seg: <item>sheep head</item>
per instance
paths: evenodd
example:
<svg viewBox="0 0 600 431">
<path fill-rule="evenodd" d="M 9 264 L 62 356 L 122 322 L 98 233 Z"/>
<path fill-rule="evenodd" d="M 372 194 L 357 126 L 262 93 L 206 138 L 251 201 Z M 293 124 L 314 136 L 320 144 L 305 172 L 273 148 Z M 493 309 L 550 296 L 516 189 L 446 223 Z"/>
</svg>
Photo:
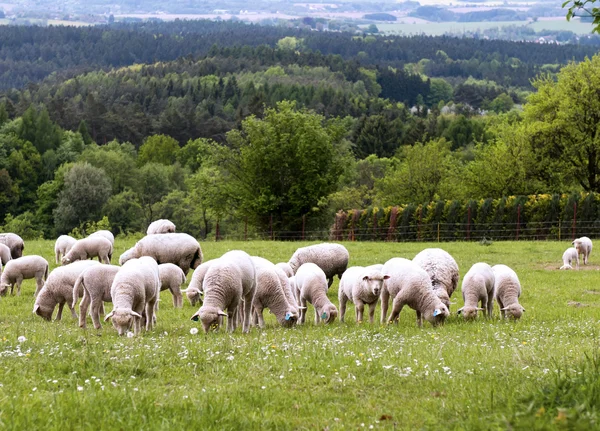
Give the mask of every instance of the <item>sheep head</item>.
<svg viewBox="0 0 600 431">
<path fill-rule="evenodd" d="M 134 311 L 129 309 L 115 309 L 106 316 L 104 320 L 108 321 L 110 318 L 113 325 L 117 331 L 120 336 L 125 335 L 130 329 L 133 325 L 136 318 L 142 319 L 142 316 Z"/>
<path fill-rule="evenodd" d="M 508 315 L 510 317 L 516 320 L 520 318 L 525 310 L 520 304 L 516 303 L 508 305 L 504 308 L 501 309 L 501 311 L 505 311 Z"/>
</svg>

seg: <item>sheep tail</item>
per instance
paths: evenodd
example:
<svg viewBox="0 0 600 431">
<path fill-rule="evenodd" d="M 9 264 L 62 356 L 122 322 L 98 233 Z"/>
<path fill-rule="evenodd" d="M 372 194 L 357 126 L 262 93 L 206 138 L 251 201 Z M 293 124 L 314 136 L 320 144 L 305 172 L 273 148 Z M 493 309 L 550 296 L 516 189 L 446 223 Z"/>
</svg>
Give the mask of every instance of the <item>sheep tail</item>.
<svg viewBox="0 0 600 431">
<path fill-rule="evenodd" d="M 201 264 L 202 262 L 202 258 L 201 251 L 200 247 L 198 247 L 195 253 L 191 263 L 191 268 L 195 268 Z"/>
<path fill-rule="evenodd" d="M 83 274 L 84 276 L 83 272 L 77 279 L 74 285 L 73 292 L 73 308 L 74 308 L 76 304 L 79 297 L 80 288 L 83 283 Z"/>
</svg>

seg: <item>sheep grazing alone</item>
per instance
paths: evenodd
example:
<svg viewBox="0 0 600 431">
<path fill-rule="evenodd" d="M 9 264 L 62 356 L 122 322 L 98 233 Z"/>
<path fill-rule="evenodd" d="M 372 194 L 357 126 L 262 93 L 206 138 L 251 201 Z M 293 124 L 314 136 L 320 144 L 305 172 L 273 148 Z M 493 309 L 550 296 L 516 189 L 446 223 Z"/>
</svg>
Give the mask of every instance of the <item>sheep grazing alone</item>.
<svg viewBox="0 0 600 431">
<path fill-rule="evenodd" d="M 369 321 L 373 324 L 375 309 L 383 287 L 384 280 L 389 279 L 389 276 L 383 274 L 379 268 L 383 266 L 381 265 L 370 267 L 363 267 L 357 266 L 349 268 L 345 271 L 340 281 L 338 296 L 340 307 L 340 319 L 343 323 L 346 310 L 346 303 L 349 301 L 355 304 L 356 322 L 362 322 L 365 303 L 369 305 Z"/>
<path fill-rule="evenodd" d="M 181 285 L 186 282 L 186 276 L 181 268 L 171 263 L 167 263 L 158 265 L 160 282 L 160 291 L 167 290 L 167 289 L 171 292 L 173 299 L 173 306 L 180 309 L 183 305 L 183 299 L 181 289 Z"/>
<path fill-rule="evenodd" d="M 122 266 L 115 276 L 111 288 L 111 296 L 114 308 L 105 318 L 105 322 L 110 319 L 119 335 L 125 335 L 133 325 L 135 336 L 141 332 L 142 321 L 145 317 L 147 331 L 151 330 L 155 322 L 154 316 L 155 304 L 158 299 L 160 286 L 159 272 L 158 265 L 153 258 L 145 256 L 137 259 L 131 259 Z"/>
<path fill-rule="evenodd" d="M 112 257 L 113 250 L 113 246 L 109 240 L 100 235 L 96 235 L 78 240 L 71 248 L 67 254 L 62 257 L 62 264 L 66 265 L 79 260 L 85 260 L 90 258 L 97 257 L 99 261 L 104 263 L 109 264 Z"/>
<path fill-rule="evenodd" d="M 210 265 L 216 260 L 212 259 L 203 263 L 194 270 L 192 277 L 187 289 L 186 289 L 181 292 L 185 293 L 191 305 L 194 306 L 202 300 L 203 290 L 203 281 Z"/>
<path fill-rule="evenodd" d="M 50 321 L 57 303 L 59 308 L 56 320 L 60 320 L 65 303 L 68 305 L 73 317 L 77 318 L 74 308 L 73 297 L 73 289 L 78 277 L 83 271 L 92 266 L 101 264 L 94 261 L 85 260 L 75 262 L 69 265 L 59 267 L 54 269 L 49 275 L 44 285 L 37 296 L 33 309 L 33 313 L 38 315 L 46 320 Z"/>
<path fill-rule="evenodd" d="M 458 286 L 459 278 L 459 269 L 457 264 L 450 254 L 443 250 L 438 248 L 429 248 L 420 252 L 413 258 L 413 262 L 417 264 L 429 274 L 433 288 L 436 294 L 442 301 L 450 310 L 450 298 Z"/>
<path fill-rule="evenodd" d="M 332 243 L 323 243 L 297 249 L 288 262 L 295 274 L 304 263 L 314 263 L 322 269 L 326 276 L 328 282 L 327 286 L 330 287 L 332 285 L 334 276 L 337 275 L 340 280 L 348 265 L 349 257 L 349 252 L 343 245 Z"/>
<path fill-rule="evenodd" d="M 284 262 L 280 262 L 275 265 L 278 267 L 282 270 L 284 271 L 284 272 L 288 278 L 293 276 L 294 274 L 293 270 L 289 264 L 290 263 Z"/>
<path fill-rule="evenodd" d="M 401 310 L 406 305 L 415 310 L 417 315 L 417 324 L 421 328 L 423 317 L 435 326 L 443 322 L 449 314 L 448 308 L 434 292 L 429 274 L 417 264 L 406 259 L 394 258 L 386 262 L 382 272 L 390 277 L 385 282 L 382 298 L 382 318 L 386 318 L 383 308 L 383 304 L 387 302 L 390 294 L 394 295 L 392 312 L 389 319 L 390 323 L 398 321 Z"/>
<path fill-rule="evenodd" d="M 156 234 L 175 233 L 176 229 L 175 224 L 170 221 L 166 219 L 160 219 L 155 221 L 154 221 L 148 226 L 147 231 L 148 235 Z"/>
<path fill-rule="evenodd" d="M 1 271 L 1 267 L 2 265 L 6 265 L 6 263 L 12 259 L 11 252 L 10 248 L 4 244 L 0 244 L 0 273 Z"/>
<path fill-rule="evenodd" d="M 503 318 L 506 317 L 507 312 L 513 319 L 519 319 L 525 310 L 519 303 L 518 300 L 521 294 L 521 285 L 517 275 L 511 268 L 505 265 L 500 264 L 492 267 L 495 278 L 495 290 L 496 298 L 500 307 L 501 314 Z"/>
<path fill-rule="evenodd" d="M 592 242 L 590 238 L 584 236 L 576 239 L 571 243 L 576 249 L 579 255 L 583 255 L 583 261 L 584 265 L 588 265 L 588 259 L 591 253 L 592 249 Z"/>
<path fill-rule="evenodd" d="M 559 268 L 562 270 L 566 270 L 573 269 L 572 264 L 574 260 L 576 263 L 576 269 L 579 270 L 579 253 L 575 247 L 569 247 L 563 254 L 562 259 L 564 264 Z"/>
<path fill-rule="evenodd" d="M 202 263 L 203 257 L 200 245 L 196 239 L 189 235 L 184 233 L 168 233 L 157 235 L 149 235 L 139 240 L 133 248 L 127 251 L 120 257 L 119 261 L 122 265 L 128 260 L 132 258 L 138 258 L 142 256 L 149 256 L 155 259 L 158 264 L 168 263 L 172 263 L 179 266 L 184 272 L 186 277 L 190 269 L 195 269 Z"/>
<path fill-rule="evenodd" d="M 305 323 L 307 302 L 311 303 L 315 310 L 315 324 L 318 324 L 320 320 L 327 324 L 333 322 L 337 316 L 338 312 L 336 306 L 327 298 L 327 290 L 328 288 L 326 274 L 319 266 L 311 262 L 303 263 L 297 270 L 295 277 L 297 289 L 300 289 L 300 302 L 301 308 L 300 323 Z"/>
<path fill-rule="evenodd" d="M 81 291 L 83 288 L 83 298 L 80 304 L 79 325 L 82 329 L 86 327 L 86 315 L 91 303 L 91 309 L 90 313 L 95 329 L 101 329 L 100 317 L 100 313 L 103 312 L 104 302 L 112 302 L 111 291 L 111 287 L 117 272 L 119 271 L 120 267 L 115 265 L 94 265 L 84 270 L 77 279 L 73 288 L 73 308 L 74 308 L 78 298 L 81 297 Z"/>
<path fill-rule="evenodd" d="M 488 317 L 492 317 L 495 289 L 495 280 L 494 273 L 490 265 L 481 262 L 473 265 L 464 277 L 462 285 L 462 294 L 465 305 L 458 310 L 458 315 L 462 313 L 465 319 L 472 319 L 477 317 L 477 312 L 482 311 L 486 312 Z M 481 308 L 477 307 L 479 302 L 481 302 Z"/>
<path fill-rule="evenodd" d="M 212 329 L 218 329 L 224 316 L 228 317 L 227 326 L 229 332 L 234 332 L 237 322 L 237 313 L 243 313 L 243 332 L 249 332 L 251 313 L 252 300 L 256 290 L 256 272 L 254 264 L 248 254 L 240 250 L 234 250 L 226 253 L 210 265 L 203 281 L 204 295 L 204 301 L 202 306 L 190 319 L 195 321 L 200 320 L 206 333 Z"/>
<path fill-rule="evenodd" d="M 36 282 L 36 295 L 41 289 L 48 276 L 49 264 L 43 257 L 35 255 L 31 255 L 10 260 L 6 265 L 0 277 L 0 295 L 5 296 L 9 287 L 12 295 L 16 284 L 17 287 L 17 295 L 20 295 L 21 289 L 21 285 L 24 279 L 30 279 L 35 278 Z"/>
<path fill-rule="evenodd" d="M 66 255 L 70 250 L 77 240 L 69 235 L 62 235 L 56 240 L 54 249 L 55 253 L 55 263 L 58 264 L 61 262 L 62 257 Z"/>
<path fill-rule="evenodd" d="M 111 242 L 111 244 L 114 248 L 114 235 L 108 230 L 100 230 L 88 235 L 88 238 L 98 236 L 103 237 Z"/>
<path fill-rule="evenodd" d="M 24 248 L 24 242 L 22 238 L 18 235 L 13 233 L 2 233 L 0 236 L 0 244 L 3 244 L 10 248 L 11 253 L 11 257 L 14 259 L 22 257 Z"/>
</svg>

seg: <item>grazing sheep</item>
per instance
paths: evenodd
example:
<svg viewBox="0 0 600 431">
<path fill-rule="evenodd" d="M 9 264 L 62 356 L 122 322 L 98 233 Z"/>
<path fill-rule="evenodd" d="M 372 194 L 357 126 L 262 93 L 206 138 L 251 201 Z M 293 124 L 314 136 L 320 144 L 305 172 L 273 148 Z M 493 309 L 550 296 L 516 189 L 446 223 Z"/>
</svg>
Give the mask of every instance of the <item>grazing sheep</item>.
<svg viewBox="0 0 600 431">
<path fill-rule="evenodd" d="M 575 261 L 577 271 L 579 268 L 579 255 L 578 250 L 574 247 L 569 247 L 563 254 L 562 258 L 563 262 L 563 266 L 560 267 L 561 270 L 573 269 L 572 262 Z"/>
<path fill-rule="evenodd" d="M 166 290 L 168 289 L 171 293 L 173 297 L 173 306 L 180 309 L 183 305 L 183 300 L 180 286 L 186 282 L 186 276 L 181 268 L 171 263 L 166 263 L 158 265 L 160 282 L 160 291 Z"/>
<path fill-rule="evenodd" d="M 147 235 L 158 234 L 171 233 L 175 233 L 177 227 L 172 222 L 166 219 L 160 219 L 150 223 L 147 229 Z"/>
<path fill-rule="evenodd" d="M 71 248 L 67 254 L 62 257 L 62 265 L 66 265 L 79 260 L 85 260 L 89 258 L 98 257 L 99 262 L 110 264 L 113 251 L 113 246 L 109 240 L 100 235 L 90 236 L 86 238 L 78 240 Z"/>
<path fill-rule="evenodd" d="M 418 327 L 422 326 L 423 317 L 435 326 L 443 322 L 449 314 L 448 308 L 436 295 L 432 287 L 430 276 L 424 269 L 412 261 L 400 258 L 393 258 L 385 263 L 383 273 L 389 276 L 384 285 L 385 296 L 382 294 L 382 319 L 385 319 L 385 314 L 387 310 L 383 311 L 384 304 L 388 302 L 390 294 L 394 295 L 393 306 L 389 322 L 397 322 L 402 308 L 407 305 L 416 311 Z"/>
<path fill-rule="evenodd" d="M 50 321 L 57 303 L 59 308 L 56 320 L 60 320 L 62 315 L 63 308 L 66 302 L 73 317 L 77 318 L 74 308 L 73 299 L 73 289 L 78 277 L 86 269 L 92 266 L 101 264 L 94 261 L 85 260 L 75 262 L 69 265 L 56 268 L 50 273 L 44 285 L 37 296 L 33 309 L 33 313 L 38 315 L 46 320 Z"/>
<path fill-rule="evenodd" d="M 286 275 L 288 278 L 293 276 L 295 274 L 294 273 L 289 263 L 285 262 L 280 262 L 276 264 L 276 266 L 283 270 Z"/>
<path fill-rule="evenodd" d="M 4 244 L 4 245 L 8 246 L 11 252 L 11 257 L 14 259 L 22 257 L 24 248 L 24 242 L 22 238 L 18 235 L 13 233 L 2 233 L 0 236 L 0 244 Z"/>
<path fill-rule="evenodd" d="M 332 243 L 324 243 L 296 249 L 296 251 L 288 262 L 295 275 L 303 263 L 314 263 L 322 269 L 326 276 L 328 283 L 328 287 L 332 286 L 334 276 L 337 275 L 340 280 L 348 265 L 349 257 L 348 251 L 343 245 Z"/>
<path fill-rule="evenodd" d="M 137 259 L 131 259 L 122 266 L 115 276 L 111 288 L 111 296 L 114 306 L 112 311 L 105 317 L 105 321 L 111 319 L 112 323 L 119 335 L 125 335 L 133 325 L 135 335 L 141 333 L 142 321 L 145 317 L 147 331 L 151 330 L 155 322 L 154 314 L 155 304 L 158 299 L 160 286 L 159 270 L 156 261 L 150 257 L 144 256 Z"/>
<path fill-rule="evenodd" d="M 328 299 L 327 294 L 328 285 L 325 272 L 317 265 L 311 262 L 303 263 L 297 270 L 295 277 L 297 287 L 300 291 L 300 302 L 301 308 L 300 323 L 305 323 L 307 302 L 311 303 L 315 310 L 315 324 L 318 324 L 320 320 L 327 324 L 333 322 L 337 316 L 338 312 L 334 304 Z"/>
<path fill-rule="evenodd" d="M 77 240 L 69 235 L 62 235 L 56 240 L 54 249 L 55 253 L 55 263 L 58 264 L 61 262 L 62 257 L 66 255 L 70 250 Z"/>
<path fill-rule="evenodd" d="M 114 236 L 111 231 L 105 230 L 100 230 L 88 235 L 88 239 L 90 237 L 100 236 L 105 238 L 110 241 L 112 246 L 114 247 Z"/>
<path fill-rule="evenodd" d="M 43 283 L 48 277 L 49 264 L 43 257 L 35 255 L 31 255 L 10 260 L 6 265 L 0 279 L 0 295 L 5 296 L 9 286 L 12 295 L 15 285 L 17 286 L 17 295 L 21 294 L 21 285 L 24 279 L 30 279 L 35 278 L 36 282 L 36 295 L 42 289 Z"/>
<path fill-rule="evenodd" d="M 501 314 L 503 318 L 506 317 L 506 311 L 513 319 L 519 319 L 525 310 L 519 303 L 518 300 L 521 294 L 521 286 L 517 275 L 510 267 L 500 264 L 492 267 L 495 278 L 495 290 L 496 298 L 500 307 Z"/>
<path fill-rule="evenodd" d="M 420 252 L 413 258 L 413 262 L 425 270 L 430 276 L 433 288 L 437 296 L 439 297 L 449 310 L 450 308 L 450 298 L 458 285 L 459 279 L 459 269 L 457 264 L 450 254 L 443 250 L 438 248 L 429 248 Z"/>
<path fill-rule="evenodd" d="M 6 263 L 12 259 L 11 252 L 10 248 L 9 247 L 5 245 L 0 243 L 0 273 L 1 271 L 1 267 L 2 265 L 6 265 Z"/>
<path fill-rule="evenodd" d="M 589 256 L 592 250 L 592 242 L 589 238 L 584 236 L 576 239 L 571 244 L 576 248 L 579 255 L 583 255 L 583 261 L 584 265 L 587 265 Z"/>
<path fill-rule="evenodd" d="M 190 268 L 195 269 L 202 263 L 203 257 L 200 245 L 192 236 L 184 233 L 168 233 L 157 235 L 150 235 L 140 239 L 132 249 L 128 250 L 120 257 L 119 261 L 122 265 L 128 260 L 132 258 L 138 258 L 142 256 L 149 256 L 155 259 L 158 264 L 167 263 L 172 263 L 179 266 L 187 277 Z"/>
<path fill-rule="evenodd" d="M 487 317 L 492 317 L 493 309 L 495 282 L 494 272 L 489 264 L 480 262 L 473 265 L 469 270 L 463 279 L 462 288 L 462 294 L 465 305 L 458 310 L 458 315 L 462 313 L 465 319 L 473 319 L 477 317 L 477 312 L 482 311 L 487 312 Z M 481 308 L 477 307 L 479 302 L 481 302 Z"/>
<path fill-rule="evenodd" d="M 373 324 L 375 309 L 378 301 L 379 301 L 384 281 L 390 277 L 383 274 L 379 268 L 380 265 L 374 265 L 366 268 L 359 266 L 348 268 L 344 273 L 340 281 L 338 296 L 340 307 L 340 319 L 343 323 L 346 310 L 346 303 L 349 301 L 355 304 L 356 322 L 362 322 L 363 318 L 364 305 L 369 304 L 369 322 Z"/>
<path fill-rule="evenodd" d="M 204 295 L 204 302 L 198 311 L 190 318 L 195 321 L 201 320 L 205 333 L 213 328 L 218 329 L 224 316 L 228 317 L 227 326 L 229 332 L 234 332 L 236 325 L 236 314 L 243 303 L 243 332 L 249 332 L 252 300 L 256 290 L 256 272 L 253 261 L 245 251 L 235 250 L 226 253 L 211 264 L 207 271 L 203 281 Z M 238 313 L 242 312 L 241 308 Z"/>
<path fill-rule="evenodd" d="M 210 266 L 216 259 L 212 259 L 203 263 L 198 267 L 194 271 L 190 282 L 187 289 L 186 289 L 181 292 L 185 293 L 191 305 L 193 306 L 202 300 L 203 290 L 203 281 L 207 271 Z"/>
<path fill-rule="evenodd" d="M 104 302 L 112 302 L 111 291 L 111 287 L 117 272 L 119 271 L 120 267 L 115 265 L 95 265 L 86 269 L 80 274 L 75 283 L 73 289 L 73 308 L 74 308 L 78 298 L 81 297 L 81 289 L 83 289 L 83 298 L 80 304 L 79 325 L 82 328 L 86 328 L 86 316 L 88 309 L 91 303 L 91 309 L 90 313 L 95 328 L 100 330 L 100 313 L 103 312 Z"/>
</svg>

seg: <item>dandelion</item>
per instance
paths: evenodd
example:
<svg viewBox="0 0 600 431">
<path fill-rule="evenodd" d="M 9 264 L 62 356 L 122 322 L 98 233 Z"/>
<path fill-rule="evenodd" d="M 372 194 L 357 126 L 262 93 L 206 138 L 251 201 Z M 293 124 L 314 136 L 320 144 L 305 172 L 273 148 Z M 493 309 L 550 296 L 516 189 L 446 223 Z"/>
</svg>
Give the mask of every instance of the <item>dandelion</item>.
<svg viewBox="0 0 600 431">
<path fill-rule="evenodd" d="M 284 375 L 280 375 L 279 377 L 280 379 L 284 379 Z"/>
<path fill-rule="evenodd" d="M 32 389 L 32 393 L 33 392 L 37 391 L 37 387 L 35 387 Z"/>
<path fill-rule="evenodd" d="M 130 338 L 134 337 L 134 333 L 130 331 L 127 332 L 127 337 Z"/>
<path fill-rule="evenodd" d="M 234 357 L 235 356 L 231 355 L 227 357 L 226 360 L 231 361 L 235 360 L 234 359 Z"/>
<path fill-rule="evenodd" d="M 194 327 L 193 326 L 190 330 L 190 334 L 192 335 L 196 335 L 199 331 L 198 332 L 198 328 Z"/>
<path fill-rule="evenodd" d="M 133 389 L 133 390 L 137 392 L 139 389 L 137 387 Z"/>
<path fill-rule="evenodd" d="M 263 390 L 266 389 L 266 386 L 261 386 L 261 390 L 262 388 Z"/>
<path fill-rule="evenodd" d="M 19 336 L 17 340 L 18 340 L 19 343 L 23 343 L 23 342 L 27 341 L 26 337 L 24 336 Z"/>
<path fill-rule="evenodd" d="M 79 391 L 83 391 L 85 389 L 81 386 L 77 386 L 77 390 Z"/>
</svg>

